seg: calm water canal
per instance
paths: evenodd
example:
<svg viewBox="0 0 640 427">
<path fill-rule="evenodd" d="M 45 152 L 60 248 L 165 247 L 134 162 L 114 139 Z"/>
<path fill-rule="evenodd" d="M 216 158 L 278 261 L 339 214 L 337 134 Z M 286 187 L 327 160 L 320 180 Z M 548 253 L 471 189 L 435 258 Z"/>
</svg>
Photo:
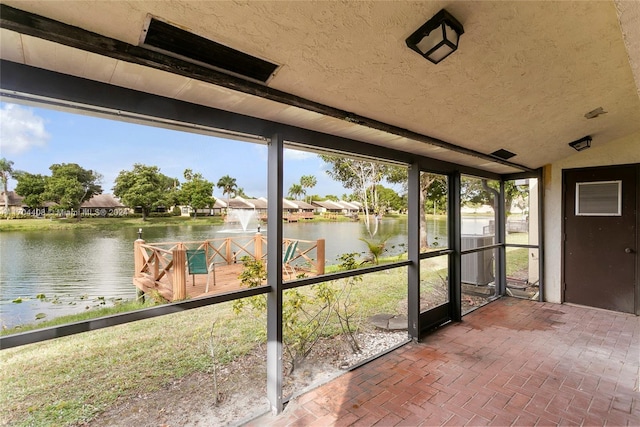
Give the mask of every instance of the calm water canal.
<svg viewBox="0 0 640 427">
<path fill-rule="evenodd" d="M 113 304 L 117 299 L 135 299 L 135 289 L 132 282 L 134 264 L 133 255 L 133 243 L 137 236 L 135 228 L 101 232 L 93 230 L 79 229 L 41 232 L 4 232 L 0 234 L 0 320 L 3 328 L 36 321 L 36 315 L 49 319 L 62 315 L 81 312 L 90 308 Z M 338 256 L 347 252 L 366 253 L 367 245 L 359 239 L 367 235 L 362 222 L 308 222 L 285 224 L 284 237 L 305 240 L 315 240 L 321 238 L 326 239 L 326 259 L 328 264 L 335 264 Z M 143 237 L 148 243 L 171 241 L 195 241 L 227 236 L 224 226 L 183 226 L 144 228 Z M 385 219 L 380 222 L 379 236 L 390 236 L 386 244 L 391 254 L 404 253 L 407 239 L 406 220 Z M 488 219 L 482 218 L 463 219 L 463 234 L 482 234 L 482 226 L 488 225 Z M 438 236 L 440 242 L 446 242 L 446 220 L 430 220 L 428 224 L 428 236 Z M 21 303 L 13 302 L 20 299 Z"/>
</svg>

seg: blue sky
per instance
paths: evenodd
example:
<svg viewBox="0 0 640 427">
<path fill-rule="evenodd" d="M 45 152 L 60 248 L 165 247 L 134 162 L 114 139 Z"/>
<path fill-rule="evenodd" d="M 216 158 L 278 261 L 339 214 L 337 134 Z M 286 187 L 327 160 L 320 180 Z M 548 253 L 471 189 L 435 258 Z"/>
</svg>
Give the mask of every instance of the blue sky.
<svg viewBox="0 0 640 427">
<path fill-rule="evenodd" d="M 57 111 L 3 102 L 0 106 L 0 156 L 14 162 L 13 168 L 36 174 L 50 175 L 49 165 L 60 163 L 76 163 L 86 169 L 92 169 L 103 175 L 102 185 L 104 193 L 111 193 L 114 180 L 120 171 L 131 169 L 134 163 L 158 166 L 163 174 L 183 180 L 183 172 L 187 168 L 200 173 L 215 184 L 224 174 L 236 178 L 238 186 L 244 189 L 245 193 L 253 197 L 266 197 L 266 146 L 252 143 L 233 141 L 212 137 Z M 285 178 L 284 187 L 285 197 L 291 184 L 298 183 L 301 175 L 314 175 L 319 183 L 307 193 L 322 195 L 333 194 L 339 197 L 348 192 L 325 173 L 326 164 L 314 154 L 299 151 L 285 150 Z M 214 188 L 214 197 L 223 197 L 220 189 Z M 14 190 L 16 182 L 12 180 L 9 184 L 9 190 Z"/>
</svg>

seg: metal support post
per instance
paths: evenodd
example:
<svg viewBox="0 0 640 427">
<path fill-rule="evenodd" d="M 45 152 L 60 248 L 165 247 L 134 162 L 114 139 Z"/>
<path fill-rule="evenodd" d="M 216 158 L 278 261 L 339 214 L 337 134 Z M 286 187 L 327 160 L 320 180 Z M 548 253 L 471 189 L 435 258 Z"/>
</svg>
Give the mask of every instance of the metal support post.
<svg viewBox="0 0 640 427">
<path fill-rule="evenodd" d="M 505 180 L 500 180 L 500 189 L 496 203 L 496 225 L 495 229 L 496 233 L 496 239 L 495 243 L 499 243 L 502 245 L 496 249 L 497 255 L 495 268 L 496 274 L 496 295 L 506 295 L 506 289 L 506 222 L 505 189 Z"/>
<path fill-rule="evenodd" d="M 271 289 L 267 296 L 267 394 L 272 413 L 279 414 L 284 409 L 282 391 L 283 361 L 282 304 L 283 300 L 282 287 L 282 257 L 283 221 L 282 215 L 283 181 L 283 140 L 281 135 L 274 134 L 268 146 L 268 168 L 267 191 L 269 203 L 267 209 L 267 228 L 268 232 L 267 247 L 267 282 Z"/>
<path fill-rule="evenodd" d="M 461 200 L 461 176 L 459 171 L 449 175 L 448 194 L 448 211 L 450 220 L 449 225 L 449 247 L 454 251 L 449 256 L 449 284 L 451 315 L 452 321 L 460 321 L 462 316 L 461 301 Z"/>
<path fill-rule="evenodd" d="M 419 257 L 420 251 L 420 189 L 420 168 L 416 162 L 410 166 L 408 174 L 408 259 L 411 263 L 408 267 L 408 328 L 409 336 L 415 341 L 419 340 L 420 328 L 419 320 L 420 316 L 420 261 Z"/>
<path fill-rule="evenodd" d="M 545 302 L 545 282 L 544 241 L 545 241 L 544 237 L 545 197 L 545 178 L 544 169 L 540 168 L 537 172 L 538 184 L 538 216 L 538 241 L 539 277 L 539 302 Z M 551 168 L 551 166 L 547 166 L 547 168 Z"/>
</svg>

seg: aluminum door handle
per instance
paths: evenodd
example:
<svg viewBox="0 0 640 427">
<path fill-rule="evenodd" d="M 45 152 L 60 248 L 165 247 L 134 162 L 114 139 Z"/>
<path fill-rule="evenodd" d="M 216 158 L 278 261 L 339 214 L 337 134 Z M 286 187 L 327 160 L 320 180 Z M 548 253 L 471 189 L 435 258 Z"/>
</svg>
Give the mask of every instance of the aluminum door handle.
<svg viewBox="0 0 640 427">
<path fill-rule="evenodd" d="M 634 252 L 634 250 L 630 248 L 625 248 L 625 253 L 630 254 Z"/>
</svg>

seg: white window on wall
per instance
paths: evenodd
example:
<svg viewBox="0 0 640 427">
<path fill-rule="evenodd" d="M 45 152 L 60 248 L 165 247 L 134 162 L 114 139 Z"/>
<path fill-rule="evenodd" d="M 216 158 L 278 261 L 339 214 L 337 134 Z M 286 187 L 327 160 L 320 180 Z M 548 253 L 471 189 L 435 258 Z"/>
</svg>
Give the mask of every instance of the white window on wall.
<svg viewBox="0 0 640 427">
<path fill-rule="evenodd" d="M 621 216 L 622 199 L 622 181 L 599 181 L 597 182 L 586 182 L 576 183 L 576 216 Z"/>
</svg>

